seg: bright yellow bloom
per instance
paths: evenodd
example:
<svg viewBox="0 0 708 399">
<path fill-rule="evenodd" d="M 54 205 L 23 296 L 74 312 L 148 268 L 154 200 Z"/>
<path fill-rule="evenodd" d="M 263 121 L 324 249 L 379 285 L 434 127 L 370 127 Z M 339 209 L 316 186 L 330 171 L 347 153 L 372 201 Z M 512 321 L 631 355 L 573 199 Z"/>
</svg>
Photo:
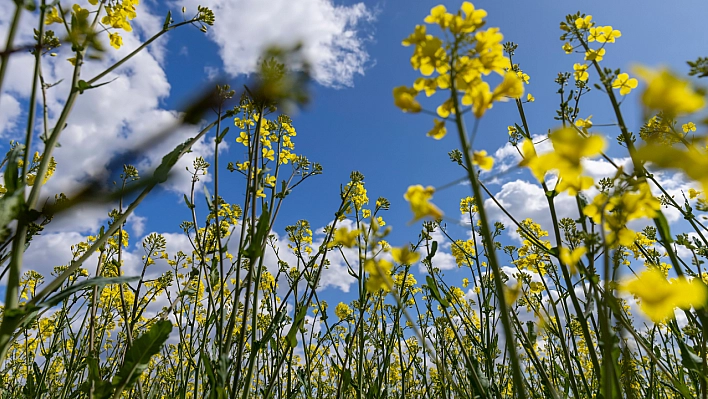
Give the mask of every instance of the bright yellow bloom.
<svg viewBox="0 0 708 399">
<path fill-rule="evenodd" d="M 119 49 L 122 45 L 123 44 L 123 40 L 119 33 L 109 33 L 109 35 L 110 45 L 116 49 Z"/>
<path fill-rule="evenodd" d="M 353 310 L 346 304 L 342 302 L 341 302 L 336 306 L 335 310 L 335 314 L 339 319 L 344 320 L 346 319 L 353 314 Z"/>
<path fill-rule="evenodd" d="M 367 291 L 373 293 L 383 290 L 387 292 L 390 291 L 393 285 L 393 281 L 391 277 L 391 270 L 393 265 L 390 262 L 383 259 L 378 260 L 370 259 L 365 262 L 364 267 L 365 271 L 369 273 L 369 277 L 366 281 L 365 286 Z"/>
<path fill-rule="evenodd" d="M 63 18 L 60 16 L 56 7 L 51 7 L 53 8 L 50 8 L 45 17 L 45 25 L 49 25 L 55 23 L 63 23 Z"/>
<path fill-rule="evenodd" d="M 667 281 L 664 275 L 661 271 L 652 268 L 644 271 L 635 279 L 625 284 L 620 288 L 635 295 L 640 301 L 640 308 L 653 322 L 661 322 L 674 317 L 674 311 L 676 307 L 687 310 L 692 307 L 699 308 L 704 306 L 708 297 L 708 290 L 699 278 L 689 281 L 684 278 L 680 278 Z"/>
<path fill-rule="evenodd" d="M 406 246 L 399 248 L 391 248 L 391 254 L 394 261 L 402 265 L 411 265 L 417 262 L 420 258 L 420 253 L 416 252 L 410 250 L 410 246 Z"/>
<path fill-rule="evenodd" d="M 654 144 L 649 144 L 637 150 L 637 156 L 642 160 L 651 162 L 662 168 L 667 168 L 678 169 L 682 171 L 690 178 L 701 183 L 704 191 L 708 189 L 708 157 L 704 154 L 693 148 L 686 151 L 673 147 Z"/>
<path fill-rule="evenodd" d="M 345 247 L 350 248 L 354 246 L 357 238 L 361 230 L 352 230 L 350 231 L 345 227 L 336 228 L 333 239 L 327 246 L 332 247 L 340 244 Z"/>
<path fill-rule="evenodd" d="M 476 9 L 472 3 L 466 1 L 461 5 L 461 10 L 464 15 L 464 19 L 461 15 L 454 15 L 449 22 L 449 29 L 453 34 L 468 33 L 472 32 L 482 26 L 484 23 L 483 19 L 487 16 L 487 11 L 480 9 Z"/>
<path fill-rule="evenodd" d="M 571 252 L 569 248 L 563 246 L 560 250 L 560 259 L 564 264 L 568 266 L 570 271 L 571 275 L 577 274 L 577 265 L 582 257 L 587 251 L 587 247 L 577 247 Z"/>
<path fill-rule="evenodd" d="M 438 140 L 442 139 L 446 134 L 445 120 L 440 120 L 434 119 L 434 126 L 427 134 L 427 136 L 432 137 L 437 140 Z"/>
<path fill-rule="evenodd" d="M 636 191 L 629 191 L 609 197 L 606 193 L 600 192 L 591 203 L 584 207 L 583 213 L 592 219 L 594 223 L 600 224 L 604 218 L 604 229 L 609 231 L 606 241 L 613 246 L 619 244 L 628 247 L 632 246 L 636 237 L 636 233 L 627 227 L 627 222 L 645 217 L 654 218 L 661 205 L 660 201 L 653 196 L 647 183 L 641 183 Z"/>
<path fill-rule="evenodd" d="M 517 280 L 516 284 L 512 288 L 505 284 L 503 287 L 504 299 L 508 306 L 514 304 L 521 294 L 521 289 L 522 287 L 521 280 Z"/>
<path fill-rule="evenodd" d="M 606 52 L 605 48 L 600 48 L 602 49 L 596 50 L 591 49 L 585 53 L 585 60 L 590 61 L 602 61 Z"/>
<path fill-rule="evenodd" d="M 414 215 L 413 221 L 415 221 L 425 217 L 430 217 L 434 219 L 441 219 L 443 215 L 442 211 L 433 204 L 429 202 L 432 198 L 435 189 L 431 186 L 425 188 L 421 185 L 416 185 L 414 186 L 410 186 L 404 196 L 405 200 L 409 202 L 412 211 Z"/>
<path fill-rule="evenodd" d="M 701 191 L 693 189 L 694 188 L 689 188 L 688 192 L 689 194 L 689 199 L 693 199 L 697 197 L 701 194 Z"/>
<path fill-rule="evenodd" d="M 402 41 L 402 45 L 405 46 L 416 45 L 426 40 L 429 35 L 426 34 L 426 25 L 416 25 L 414 32 L 407 38 Z"/>
<path fill-rule="evenodd" d="M 584 133 L 588 134 L 588 129 L 592 127 L 593 126 L 593 122 L 591 121 L 592 115 L 591 115 L 584 119 L 580 118 L 576 119 L 575 124 L 578 127 L 582 129 Z"/>
<path fill-rule="evenodd" d="M 494 159 L 490 156 L 488 156 L 486 150 L 483 150 L 474 152 L 473 157 L 473 164 L 478 165 L 482 169 L 488 171 L 492 169 L 494 163 Z"/>
<path fill-rule="evenodd" d="M 574 48 L 572 44 L 568 42 L 562 46 L 562 48 L 566 54 L 570 54 L 572 53 Z"/>
<path fill-rule="evenodd" d="M 530 80 L 530 78 L 528 74 L 524 73 L 521 71 L 517 71 L 516 74 L 519 79 L 523 81 L 523 83 L 528 84 L 529 84 Z"/>
<path fill-rule="evenodd" d="M 694 122 L 689 122 L 687 123 L 682 125 L 682 129 L 684 133 L 687 133 L 691 131 L 696 131 L 696 126 Z"/>
<path fill-rule="evenodd" d="M 576 195 L 578 191 L 589 188 L 593 183 L 591 178 L 581 175 L 582 170 L 580 162 L 582 158 L 597 156 L 604 150 L 606 143 L 603 137 L 592 135 L 584 138 L 574 130 L 569 128 L 555 131 L 549 135 L 555 151 L 538 156 L 535 151 L 533 142 L 527 138 L 522 145 L 523 158 L 519 165 L 529 167 L 533 175 L 542 183 L 547 171 L 557 170 L 561 179 L 556 189 L 560 191 L 567 191 L 572 195 Z"/>
<path fill-rule="evenodd" d="M 471 100 L 473 112 L 476 118 L 480 118 L 487 112 L 485 111 L 492 107 L 493 100 L 493 95 L 488 84 L 485 82 L 481 82 L 470 92 L 467 93 L 465 97 L 469 96 Z M 465 99 L 463 96 L 463 104 L 465 103 Z"/>
<path fill-rule="evenodd" d="M 271 188 L 275 186 L 276 181 L 276 177 L 274 176 L 267 175 L 264 180 L 264 185 Z"/>
<path fill-rule="evenodd" d="M 575 175 L 566 175 L 561 178 L 554 189 L 558 192 L 567 192 L 571 196 L 576 196 L 581 191 L 586 190 L 593 186 L 594 182 L 593 178 L 589 176 Z"/>
<path fill-rule="evenodd" d="M 527 102 L 533 102 L 535 101 L 535 97 L 530 93 L 527 93 Z"/>
<path fill-rule="evenodd" d="M 410 60 L 414 69 L 420 70 L 421 74 L 428 76 L 432 75 L 436 71 L 440 74 L 446 74 L 449 70 L 449 64 L 446 52 L 442 41 L 438 38 L 431 35 L 426 35 L 425 40 L 417 44 L 413 55 Z"/>
<path fill-rule="evenodd" d="M 616 89 L 620 89 L 620 95 L 624 95 L 629 94 L 631 90 L 637 87 L 638 83 L 637 79 L 628 77 L 630 76 L 626 73 L 620 73 L 617 77 L 612 83 L 612 88 Z"/>
<path fill-rule="evenodd" d="M 588 15 L 583 18 L 577 18 L 575 21 L 575 25 L 577 29 L 586 29 L 591 27 L 595 24 L 594 23 L 590 21 L 592 20 L 592 15 Z"/>
<path fill-rule="evenodd" d="M 272 161 L 274 161 L 274 150 L 270 148 L 263 148 L 262 150 L 262 154 L 263 158 Z"/>
<path fill-rule="evenodd" d="M 657 71 L 639 66 L 634 68 L 636 74 L 648 84 L 642 95 L 642 100 L 645 106 L 651 109 L 663 111 L 670 116 L 676 116 L 695 112 L 700 110 L 704 107 L 705 103 L 704 97 L 693 89 L 690 85 L 689 81 L 679 78 L 666 69 Z"/>
<path fill-rule="evenodd" d="M 394 103 L 399 108 L 404 112 L 417 113 L 421 111 L 421 107 L 419 103 L 415 100 L 415 96 L 419 93 L 415 88 L 409 88 L 405 86 L 400 86 L 393 89 Z"/>
<path fill-rule="evenodd" d="M 494 89 L 494 91 L 492 94 L 492 101 L 499 101 L 505 97 L 509 97 L 517 99 L 521 97 L 524 92 L 524 88 L 522 80 L 516 73 L 509 72 L 504 75 L 503 81 Z"/>
<path fill-rule="evenodd" d="M 443 5 L 439 5 L 432 8 L 430 12 L 430 15 L 425 18 L 424 21 L 429 24 L 438 24 L 441 28 L 445 29 L 453 18 L 453 14 L 447 13 L 446 7 Z"/>
<path fill-rule="evenodd" d="M 612 26 L 599 26 L 589 28 L 589 33 L 588 42 L 596 41 L 599 43 L 614 43 L 616 38 L 621 37 L 621 32 L 612 28 Z"/>
<path fill-rule="evenodd" d="M 589 77 L 589 73 L 587 72 L 588 66 L 587 64 L 583 64 L 575 63 L 573 67 L 574 69 L 574 79 L 577 81 L 587 81 Z"/>
<path fill-rule="evenodd" d="M 245 131 L 241 131 L 239 136 L 236 140 L 237 143 L 240 143 L 247 147 L 249 143 L 249 136 Z"/>
</svg>

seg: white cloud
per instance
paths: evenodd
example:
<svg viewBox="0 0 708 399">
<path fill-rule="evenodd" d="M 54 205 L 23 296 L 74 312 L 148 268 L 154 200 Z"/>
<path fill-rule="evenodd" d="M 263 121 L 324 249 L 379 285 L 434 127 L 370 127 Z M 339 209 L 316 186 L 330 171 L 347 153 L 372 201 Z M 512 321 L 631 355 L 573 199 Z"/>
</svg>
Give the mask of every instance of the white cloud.
<svg viewBox="0 0 708 399">
<path fill-rule="evenodd" d="M 17 124 L 17 120 L 21 112 L 20 103 L 12 96 L 8 94 L 3 94 L 0 97 L 0 137 L 4 137 L 6 133 L 11 132 Z"/>
<path fill-rule="evenodd" d="M 214 0 L 208 5 L 218 17 L 213 27 L 209 28 L 208 36 L 218 44 L 226 72 L 232 75 L 248 74 L 256 70 L 257 62 L 263 50 L 272 45 L 288 47 L 299 43 L 303 43 L 303 54 L 313 67 L 313 78 L 323 85 L 335 87 L 352 86 L 355 75 L 363 75 L 370 58 L 363 45 L 371 39 L 362 32 L 362 25 L 374 20 L 374 13 L 361 2 L 347 6 L 333 4 L 331 0 Z M 188 10 L 196 9 L 199 2 L 195 0 L 182 0 L 177 4 L 186 6 Z"/>
<path fill-rule="evenodd" d="M 127 217 L 127 222 L 135 236 L 139 236 L 143 234 L 145 230 L 145 224 L 147 220 L 147 217 L 138 216 L 136 213 L 132 213 Z"/>
</svg>

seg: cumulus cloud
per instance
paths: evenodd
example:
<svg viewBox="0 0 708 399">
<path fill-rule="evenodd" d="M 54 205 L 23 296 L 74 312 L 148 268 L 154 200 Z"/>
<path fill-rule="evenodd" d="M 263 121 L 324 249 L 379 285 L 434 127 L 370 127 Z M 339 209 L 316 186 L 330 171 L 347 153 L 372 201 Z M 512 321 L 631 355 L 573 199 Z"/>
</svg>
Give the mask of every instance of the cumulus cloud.
<svg viewBox="0 0 708 399">
<path fill-rule="evenodd" d="M 247 74 L 255 71 L 259 57 L 264 50 L 273 45 L 288 47 L 301 43 L 303 54 L 312 66 L 313 77 L 320 84 L 333 87 L 352 86 L 355 75 L 363 75 L 370 58 L 364 44 L 372 39 L 362 29 L 374 19 L 374 12 L 361 3 L 349 5 L 336 5 L 330 0 L 216 0 L 209 3 L 217 18 L 215 25 L 209 28 L 209 37 L 218 45 L 225 72 L 232 75 Z M 195 9 L 199 2 L 195 0 L 182 0 L 177 3 L 190 10 Z"/>
<path fill-rule="evenodd" d="M 0 137 L 5 137 L 7 133 L 12 131 L 17 124 L 17 120 L 20 115 L 21 111 L 20 103 L 12 96 L 8 94 L 3 94 L 0 97 Z"/>
</svg>

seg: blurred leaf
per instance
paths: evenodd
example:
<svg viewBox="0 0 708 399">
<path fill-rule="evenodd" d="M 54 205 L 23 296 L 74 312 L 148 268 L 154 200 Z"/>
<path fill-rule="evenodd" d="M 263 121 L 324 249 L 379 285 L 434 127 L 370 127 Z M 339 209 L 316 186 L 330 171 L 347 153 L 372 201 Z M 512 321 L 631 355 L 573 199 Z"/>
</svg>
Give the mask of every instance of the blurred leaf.
<svg viewBox="0 0 708 399">
<path fill-rule="evenodd" d="M 150 358 L 159 352 L 171 333 L 173 326 L 171 322 L 166 320 L 159 320 L 146 332 L 135 340 L 126 353 L 123 364 L 117 374 L 113 378 L 112 383 L 116 388 L 116 394 L 133 385 L 141 374 L 147 368 Z"/>
</svg>

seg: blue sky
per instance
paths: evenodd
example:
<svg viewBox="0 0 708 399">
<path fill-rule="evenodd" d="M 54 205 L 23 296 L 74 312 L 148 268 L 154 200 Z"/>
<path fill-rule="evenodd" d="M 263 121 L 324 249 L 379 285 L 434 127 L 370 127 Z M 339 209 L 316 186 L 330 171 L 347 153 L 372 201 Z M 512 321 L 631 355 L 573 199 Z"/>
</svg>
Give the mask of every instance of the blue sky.
<svg viewBox="0 0 708 399">
<path fill-rule="evenodd" d="M 270 41 L 302 39 L 317 71 L 311 89 L 311 102 L 292 117 L 298 133 L 295 149 L 324 166 L 324 174 L 308 181 L 287 199 L 275 229 L 282 236 L 285 226 L 307 218 L 316 229 L 329 223 L 339 202 L 339 189 L 353 169 L 364 173 L 370 198 L 387 197 L 393 206 L 382 216 L 393 229 L 389 242 L 397 246 L 416 239 L 420 227 L 406 224 L 412 217 L 402 196 L 410 184 L 441 186 L 463 177 L 460 168 L 450 162 L 446 152 L 458 147 L 454 134 L 437 141 L 425 136 L 432 125 L 431 116 L 404 114 L 393 105 L 392 87 L 411 84 L 419 75 L 408 63 L 412 49 L 400 45 L 438 2 L 419 1 L 283 0 L 215 0 L 210 2 L 216 14 L 216 26 L 206 35 L 188 26 L 172 32 L 119 74 L 126 77 L 80 98 L 56 156 L 60 164 L 57 175 L 67 174 L 50 182 L 46 194 L 66 191 L 105 166 L 117 150 L 124 149 L 162 124 L 174 120 L 174 113 L 196 89 L 209 85 L 210 75 L 227 76 L 238 93 L 259 52 Z M 664 1 L 625 1 L 478 1 L 474 6 L 488 10 L 487 26 L 500 27 L 505 39 L 519 44 L 515 60 L 532 79 L 526 89 L 537 99 L 526 107 L 532 133 L 541 135 L 558 125 L 553 119 L 559 101 L 554 80 L 560 71 L 572 71 L 573 63 L 583 61 L 580 54 L 566 55 L 561 48 L 559 24 L 567 14 L 582 10 L 601 25 L 610 25 L 622 31 L 622 37 L 608 47 L 603 64 L 628 71 L 636 63 L 653 66 L 666 65 L 683 74 L 688 70 L 685 61 L 706 55 L 708 36 L 701 17 L 708 14 L 706 1 L 679 1 L 670 6 Z M 153 193 L 130 221 L 131 249 L 140 258 L 139 239 L 152 232 L 180 234 L 179 223 L 189 217 L 180 189 L 187 187 L 185 177 Z M 84 209 L 61 221 L 32 247 L 27 259 L 43 268 L 68 262 L 66 247 L 97 231 L 109 209 Z M 0 106 L 0 133 L 3 144 L 20 137 L 26 115 L 28 71 L 26 58 L 18 56 L 11 66 Z M 483 117 L 474 147 L 496 154 L 498 164 L 511 162 L 510 152 L 501 150 L 507 141 L 507 126 L 520 122 L 513 103 L 499 103 Z M 145 0 L 139 4 L 135 35 L 125 36 L 125 47 L 113 58 L 128 52 L 160 27 L 168 8 L 176 21 L 184 4 L 193 13 L 198 2 Z M 517 214 L 545 218 L 543 209 L 536 209 L 527 173 L 511 169 L 490 186 Z M 453 219 L 457 219 L 459 199 L 469 194 L 469 186 L 458 185 L 435 194 L 435 202 Z M 581 116 L 593 115 L 595 124 L 612 122 L 609 104 L 603 95 L 595 91 L 582 106 Z M 221 194 L 228 202 L 241 202 L 242 181 L 227 172 L 222 175 Z M 195 131 L 184 131 L 177 139 L 148 154 L 141 166 L 153 168 L 160 157 Z M 636 93 L 623 103 L 624 114 L 635 131 L 642 122 Z M 64 48 L 47 72 L 58 79 L 68 70 Z M 229 147 L 222 154 L 222 165 L 236 160 L 238 146 L 230 134 Z M 0 6 L 0 37 L 5 38 L 11 1 Z M 67 88 L 64 82 L 50 96 L 53 107 L 59 105 Z M 202 143 L 194 152 L 212 160 L 212 143 Z M 609 127 L 596 130 L 614 140 L 618 129 Z M 449 10 L 457 10 L 462 2 L 443 1 Z M 19 37 L 32 37 L 30 25 Z M 444 101 L 438 94 L 430 105 Z M 500 171 L 496 169 L 484 176 L 488 179 Z M 137 83 L 127 83 L 127 75 Z"/>
</svg>

